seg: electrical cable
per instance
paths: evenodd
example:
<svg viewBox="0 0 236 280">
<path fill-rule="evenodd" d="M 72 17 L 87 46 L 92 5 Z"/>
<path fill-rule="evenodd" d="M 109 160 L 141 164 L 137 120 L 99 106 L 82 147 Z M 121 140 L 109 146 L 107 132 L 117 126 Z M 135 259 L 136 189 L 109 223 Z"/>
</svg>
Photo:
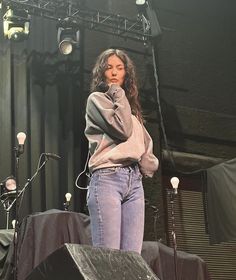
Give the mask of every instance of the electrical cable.
<svg viewBox="0 0 236 280">
<path fill-rule="evenodd" d="M 83 171 L 79 173 L 75 181 L 75 186 L 79 189 L 84 190 L 86 190 L 90 187 L 86 186 L 88 187 L 82 187 L 78 185 L 78 182 L 81 175 L 85 173 L 87 168 L 90 155 L 90 152 L 88 151 L 87 157 L 84 167 Z M 86 175 L 89 179 L 90 177 L 90 176 L 87 172 Z"/>
</svg>

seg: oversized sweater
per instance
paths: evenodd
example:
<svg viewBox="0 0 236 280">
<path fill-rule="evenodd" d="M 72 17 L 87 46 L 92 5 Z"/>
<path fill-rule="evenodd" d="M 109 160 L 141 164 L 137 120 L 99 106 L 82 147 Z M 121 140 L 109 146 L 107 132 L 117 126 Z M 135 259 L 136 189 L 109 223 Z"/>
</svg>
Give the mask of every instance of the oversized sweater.
<svg viewBox="0 0 236 280">
<path fill-rule="evenodd" d="M 94 92 L 88 97 L 86 109 L 86 125 L 85 134 L 89 142 L 89 149 L 91 156 L 89 162 L 89 170 L 92 172 L 97 169 L 104 168 L 122 166 L 126 166 L 131 164 L 137 162 L 143 175 L 151 178 L 157 169 L 159 163 L 157 158 L 153 155 L 153 143 L 151 138 L 147 131 L 134 115 L 132 115 L 130 106 L 124 91 L 122 88 L 117 85 L 112 85 L 107 92 Z"/>
</svg>

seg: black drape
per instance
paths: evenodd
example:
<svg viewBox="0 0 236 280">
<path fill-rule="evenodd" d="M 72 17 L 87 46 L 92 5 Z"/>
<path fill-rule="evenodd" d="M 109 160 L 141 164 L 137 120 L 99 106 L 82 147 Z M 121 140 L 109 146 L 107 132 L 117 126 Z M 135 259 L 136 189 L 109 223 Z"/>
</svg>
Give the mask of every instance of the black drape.
<svg viewBox="0 0 236 280">
<path fill-rule="evenodd" d="M 20 214 L 21 218 L 33 212 L 44 211 L 53 208 L 63 208 L 64 195 L 67 191 L 73 194 L 71 210 L 84 210 L 84 192 L 77 191 L 74 185 L 75 177 L 83 168 L 84 160 L 87 155 L 87 143 L 84 136 L 84 118 L 85 96 L 83 88 L 83 34 L 81 30 L 80 47 L 71 56 L 64 56 L 58 51 L 57 42 L 57 30 L 55 21 L 38 17 L 34 17 L 31 22 L 30 38 L 23 42 L 11 42 L 3 38 L 3 34 L 0 34 L 0 133 L 1 137 L 0 154 L 0 181 L 15 172 L 15 162 L 13 149 L 17 144 L 16 134 L 22 130 L 27 135 L 24 154 L 20 157 L 19 180 L 20 187 L 24 186 L 29 178 L 35 173 L 40 154 L 44 152 L 56 153 L 62 157 L 60 161 L 50 159 L 31 185 L 27 187 L 21 206 Z M 5 225 L 4 211 L 1 204 L 1 213 L 0 225 L 3 229 Z"/>
<path fill-rule="evenodd" d="M 236 170 L 236 159 L 232 159 L 232 160 L 219 164 L 207 170 L 207 186 L 208 208 L 208 217 L 209 229 L 210 241 L 212 244 L 216 243 L 225 242 L 229 241 L 236 240 L 236 220 L 235 216 L 236 210 L 236 176 L 235 178 Z"/>
</svg>

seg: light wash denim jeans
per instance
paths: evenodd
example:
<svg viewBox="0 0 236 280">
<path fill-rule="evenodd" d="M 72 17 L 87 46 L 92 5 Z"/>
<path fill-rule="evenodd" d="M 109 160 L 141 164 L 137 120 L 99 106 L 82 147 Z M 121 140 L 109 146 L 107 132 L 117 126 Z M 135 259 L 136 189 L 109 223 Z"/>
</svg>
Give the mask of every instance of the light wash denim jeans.
<svg viewBox="0 0 236 280">
<path fill-rule="evenodd" d="M 139 170 L 138 164 L 127 167 L 122 167 L 106 168 L 97 170 L 92 174 L 89 186 L 88 195 L 88 200 L 87 200 L 91 221 L 92 240 L 94 246 L 106 247 L 115 249 L 119 249 L 141 253 L 143 239 L 144 225 L 144 194 L 142 182 L 142 176 Z"/>
</svg>

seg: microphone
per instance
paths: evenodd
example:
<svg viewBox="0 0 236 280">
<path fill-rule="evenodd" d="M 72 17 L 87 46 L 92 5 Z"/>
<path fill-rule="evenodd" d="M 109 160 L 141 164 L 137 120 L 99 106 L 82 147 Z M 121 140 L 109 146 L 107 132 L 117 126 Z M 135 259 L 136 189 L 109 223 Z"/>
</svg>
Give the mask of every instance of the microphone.
<svg viewBox="0 0 236 280">
<path fill-rule="evenodd" d="M 170 181 L 172 186 L 174 190 L 174 194 L 177 195 L 178 194 L 178 190 L 179 180 L 177 177 L 172 177 Z"/>
<path fill-rule="evenodd" d="M 17 134 L 18 144 L 18 148 L 16 148 L 16 154 L 18 158 L 22 153 L 23 155 L 24 149 L 24 143 L 26 138 L 26 134 L 24 132 L 20 132 Z"/>
<path fill-rule="evenodd" d="M 68 211 L 68 209 L 70 205 L 70 201 L 72 196 L 71 193 L 67 193 L 65 194 L 66 202 L 64 204 L 64 210 L 67 211 Z"/>
<path fill-rule="evenodd" d="M 102 81 L 97 87 L 97 90 L 104 93 L 108 91 L 109 89 L 109 88 L 108 84 Z"/>
<path fill-rule="evenodd" d="M 62 158 L 58 155 L 53 153 L 44 153 L 46 157 L 51 158 L 57 160 L 61 159 Z"/>
</svg>

